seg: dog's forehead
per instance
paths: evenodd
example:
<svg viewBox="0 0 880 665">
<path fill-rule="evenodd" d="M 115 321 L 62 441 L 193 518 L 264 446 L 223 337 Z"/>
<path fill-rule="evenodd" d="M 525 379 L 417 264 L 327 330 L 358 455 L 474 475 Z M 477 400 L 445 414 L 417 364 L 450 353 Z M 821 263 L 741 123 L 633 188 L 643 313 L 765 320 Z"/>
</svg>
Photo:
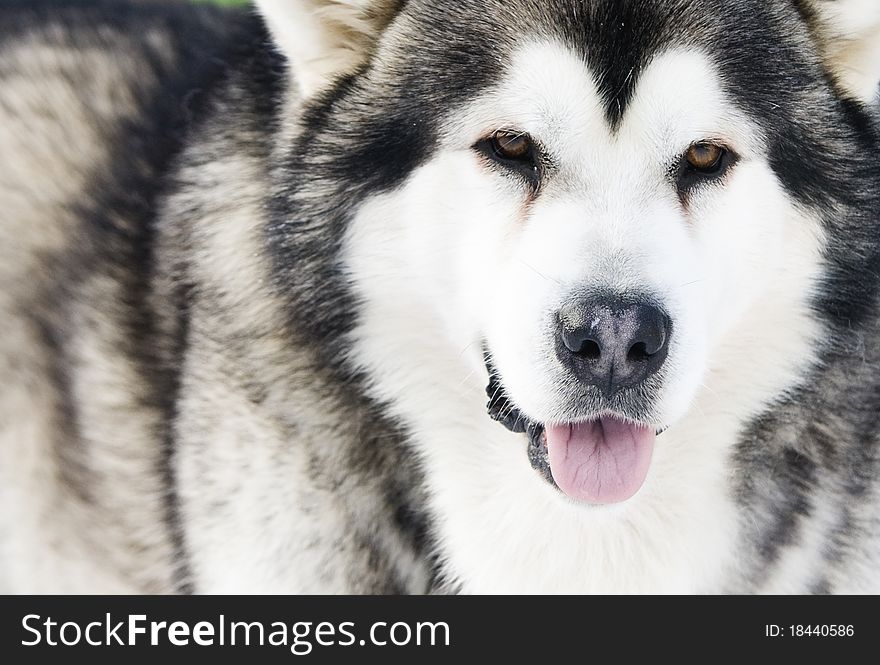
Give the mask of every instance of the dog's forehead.
<svg viewBox="0 0 880 665">
<path fill-rule="evenodd" d="M 559 8 L 559 17 L 553 25 L 564 42 L 575 52 L 582 56 L 593 77 L 609 123 L 614 127 L 622 120 L 646 65 L 659 51 L 670 48 L 673 44 L 684 45 L 693 41 L 694 31 L 698 34 L 706 28 L 691 28 L 675 10 L 679 3 L 623 2 L 598 2 L 552 3 Z M 568 7 L 575 11 L 564 11 Z"/>
<path fill-rule="evenodd" d="M 766 68 L 766 52 L 771 49 L 781 56 L 777 27 L 784 23 L 790 32 L 798 20 L 796 12 L 784 3 L 769 3 L 757 0 L 554 0 L 468 0 L 458 3 L 433 3 L 423 0 L 409 3 L 406 12 L 417 38 L 405 55 L 426 67 L 452 73 L 460 83 L 457 92 L 464 95 L 470 82 L 476 87 L 506 66 L 522 45 L 543 40 L 566 44 L 595 74 L 595 81 L 608 123 L 614 126 L 622 120 L 648 63 L 663 51 L 695 48 L 717 52 L 719 65 L 740 72 Z M 784 60 L 774 66 L 785 67 Z M 443 50 L 435 48 L 442 42 Z"/>
<path fill-rule="evenodd" d="M 537 131 L 543 137 L 554 137 L 563 141 L 574 139 L 587 142 L 650 139 L 650 136 L 638 136 L 647 130 L 666 133 L 660 139 L 674 143 L 678 137 L 668 134 L 678 129 L 695 128 L 705 132 L 737 122 L 724 90 L 723 76 L 708 53 L 694 48 L 659 51 L 640 68 L 639 75 L 631 74 L 632 86 L 625 102 L 616 95 L 607 98 L 602 73 L 592 68 L 575 49 L 556 41 L 539 41 L 522 45 L 511 59 L 506 72 L 492 92 L 477 102 L 476 106 L 490 116 L 496 112 L 526 131 Z M 608 107 L 615 107 L 615 119 L 609 118 Z"/>
<path fill-rule="evenodd" d="M 418 94 L 446 102 L 448 107 L 474 98 L 501 76 L 522 44 L 538 41 L 554 41 L 568 46 L 594 74 L 603 112 L 612 128 L 622 121 L 647 65 L 664 51 L 693 49 L 712 53 L 713 61 L 734 96 L 756 116 L 771 119 L 796 111 L 805 89 L 818 86 L 820 68 L 808 23 L 793 0 L 465 0 L 454 3 L 437 3 L 430 0 L 409 0 L 390 40 L 395 46 L 388 51 L 394 64 L 385 72 Z M 792 102 L 790 107 L 780 109 L 779 97 Z"/>
</svg>

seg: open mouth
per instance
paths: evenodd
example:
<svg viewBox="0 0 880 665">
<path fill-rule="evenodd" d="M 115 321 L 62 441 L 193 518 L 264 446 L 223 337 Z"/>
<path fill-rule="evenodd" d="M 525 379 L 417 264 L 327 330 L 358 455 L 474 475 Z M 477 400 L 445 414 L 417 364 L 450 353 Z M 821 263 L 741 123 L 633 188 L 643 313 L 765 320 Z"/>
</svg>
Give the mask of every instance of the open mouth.
<svg viewBox="0 0 880 665">
<path fill-rule="evenodd" d="M 590 421 L 555 424 L 536 423 L 528 419 L 506 398 L 497 374 L 487 360 L 490 376 L 487 392 L 490 399 L 488 406 L 489 415 L 512 432 L 526 434 L 529 440 L 528 457 L 533 467 L 567 496 L 577 501 L 592 504 L 611 504 L 623 502 L 633 497 L 642 487 L 647 477 L 658 432 L 656 428 L 631 422 L 612 414 L 602 415 Z"/>
</svg>

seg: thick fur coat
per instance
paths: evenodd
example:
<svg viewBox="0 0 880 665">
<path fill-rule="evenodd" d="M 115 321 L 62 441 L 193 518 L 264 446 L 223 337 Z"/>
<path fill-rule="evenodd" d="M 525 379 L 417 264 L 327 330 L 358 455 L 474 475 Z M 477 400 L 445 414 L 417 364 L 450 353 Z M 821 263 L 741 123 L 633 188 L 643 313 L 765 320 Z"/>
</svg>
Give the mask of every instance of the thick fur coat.
<svg viewBox="0 0 880 665">
<path fill-rule="evenodd" d="M 0 589 L 27 592 L 393 593 L 468 592 L 638 593 L 877 592 L 880 588 L 880 134 L 875 106 L 880 70 L 880 8 L 870 0 L 466 0 L 264 0 L 249 12 L 167 2 L 11 1 L 0 4 L 0 378 Z M 598 293 L 650 298 L 669 320 L 668 357 L 648 380 L 607 395 L 572 374 L 556 328 L 567 301 Z M 588 505 L 560 492 L 552 431 L 610 418 L 659 431 L 639 493 L 614 505 Z M 729 156 L 722 172 L 695 173 L 681 157 L 706 144 Z M 531 162 L 500 155 L 497 141 L 528 137 Z M 489 417 L 485 388 L 492 381 L 493 412 L 509 429 Z"/>
</svg>

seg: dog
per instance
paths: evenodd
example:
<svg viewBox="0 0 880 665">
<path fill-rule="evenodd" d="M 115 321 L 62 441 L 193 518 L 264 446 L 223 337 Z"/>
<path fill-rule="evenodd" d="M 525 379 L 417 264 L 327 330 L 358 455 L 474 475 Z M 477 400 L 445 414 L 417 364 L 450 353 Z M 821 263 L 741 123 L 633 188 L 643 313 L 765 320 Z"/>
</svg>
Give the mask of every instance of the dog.
<svg viewBox="0 0 880 665">
<path fill-rule="evenodd" d="M 0 377 L 0 589 L 28 593 L 603 593 L 867 593 L 880 591 L 880 127 L 880 4 L 865 0 L 259 0 L 253 8 L 227 9 L 183 2 L 10 0 L 0 8 L 0 210 Z"/>
</svg>

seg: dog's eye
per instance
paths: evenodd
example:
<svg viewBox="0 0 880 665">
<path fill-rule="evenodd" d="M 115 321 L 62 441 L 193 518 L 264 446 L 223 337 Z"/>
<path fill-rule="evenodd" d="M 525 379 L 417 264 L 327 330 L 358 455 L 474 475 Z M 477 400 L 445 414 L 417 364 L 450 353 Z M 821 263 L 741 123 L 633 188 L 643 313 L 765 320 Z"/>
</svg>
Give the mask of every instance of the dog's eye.
<svg viewBox="0 0 880 665">
<path fill-rule="evenodd" d="M 692 145 L 685 154 L 685 159 L 689 167 L 698 172 L 709 175 L 715 175 L 721 168 L 726 152 L 724 148 L 713 143 L 705 142 L 700 142 Z"/>
<path fill-rule="evenodd" d="M 539 190 L 542 170 L 539 150 L 534 141 L 527 133 L 510 130 L 499 130 L 489 137 L 480 141 L 474 146 L 476 150 L 498 164 L 522 176 L 535 191 Z"/>
<path fill-rule="evenodd" d="M 703 184 L 720 181 L 737 159 L 736 155 L 726 147 L 717 143 L 709 141 L 701 141 L 691 145 L 681 158 L 678 168 L 673 167 L 672 171 L 677 180 L 677 188 L 681 199 L 685 203 L 691 192 Z"/>
<path fill-rule="evenodd" d="M 530 158 L 532 151 L 532 143 L 530 137 L 526 134 L 500 130 L 493 135 L 492 140 L 492 146 L 497 156 L 502 159 L 507 160 L 521 160 Z"/>
</svg>

